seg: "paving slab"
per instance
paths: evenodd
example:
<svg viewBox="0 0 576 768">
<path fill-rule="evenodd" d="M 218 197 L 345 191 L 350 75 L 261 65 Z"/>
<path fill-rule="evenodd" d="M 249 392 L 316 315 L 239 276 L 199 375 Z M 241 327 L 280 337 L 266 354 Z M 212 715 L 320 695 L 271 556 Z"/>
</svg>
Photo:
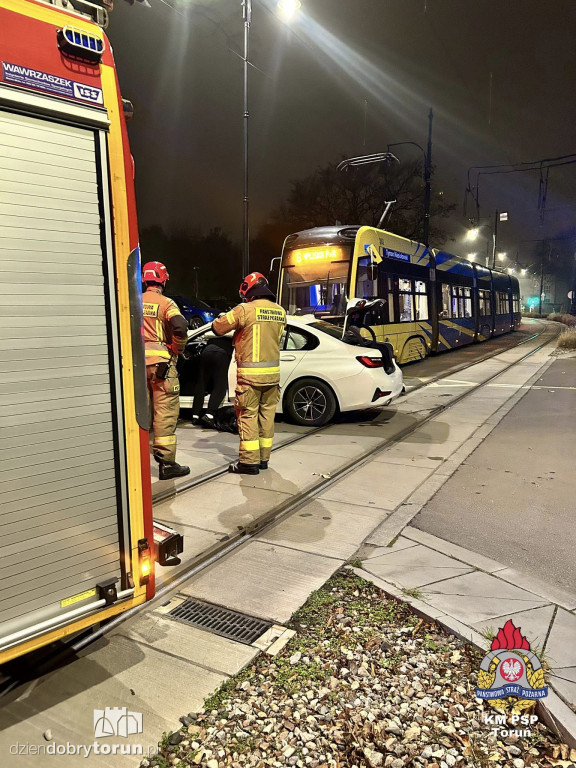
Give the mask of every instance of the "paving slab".
<svg viewBox="0 0 576 768">
<path fill-rule="evenodd" d="M 480 570 L 490 573 L 504 570 L 505 566 L 497 561 L 487 558 L 472 551 L 456 545 L 427 533 L 411 526 L 404 529 L 403 534 L 408 540 L 425 545 L 437 551 L 455 558 Z"/>
<path fill-rule="evenodd" d="M 375 558 L 379 558 L 383 556 L 409 547 L 413 547 L 417 545 L 417 542 L 411 540 L 403 536 L 400 536 L 394 541 L 393 545 L 381 546 L 377 546 L 370 550 L 370 553 L 363 557 L 362 560 L 367 562 Z"/>
<path fill-rule="evenodd" d="M 338 435 L 345 441 L 358 437 L 363 438 L 376 438 L 383 441 L 388 439 L 392 439 L 401 432 L 412 427 L 419 421 L 420 417 L 411 413 L 402 413 L 400 406 L 403 400 L 395 401 L 394 405 L 379 411 L 369 420 L 351 423 L 341 422 L 334 424 L 330 427 L 331 434 Z"/>
<path fill-rule="evenodd" d="M 551 660 L 551 664 L 554 668 L 571 667 L 576 666 L 576 614 L 559 608 L 555 617 L 546 645 L 546 652 Z"/>
<path fill-rule="evenodd" d="M 236 486 L 242 488 L 257 488 L 296 495 L 318 483 L 322 478 L 322 474 L 329 474 L 346 464 L 346 459 L 340 456 L 330 456 L 325 454 L 305 455 L 292 451 L 283 451 L 278 460 L 273 453 L 270 464 L 270 469 L 260 472 L 257 476 L 228 474 L 222 476 L 218 481 L 229 486 Z"/>
<path fill-rule="evenodd" d="M 283 623 L 289 619 L 293 612 L 341 566 L 342 561 L 258 541 L 251 541 L 240 549 L 231 553 L 217 563 L 194 578 L 181 590 L 183 594 L 225 606 L 241 612 Z"/>
<path fill-rule="evenodd" d="M 328 499 L 356 505 L 373 506 L 388 510 L 394 509 L 416 489 L 432 472 L 429 468 L 406 466 L 400 471 L 397 465 L 387 465 L 381 462 L 369 462 L 343 478 L 319 495 L 319 499 Z"/>
<path fill-rule="evenodd" d="M 405 503 L 401 505 L 380 524 L 368 537 L 367 543 L 375 546 L 388 547 L 398 535 L 412 520 L 421 508 L 420 504 Z"/>
<path fill-rule="evenodd" d="M 410 588 L 421 587 L 456 576 L 470 573 L 471 567 L 416 543 L 414 547 L 404 547 L 397 552 L 393 546 L 386 552 L 363 563 L 363 568 L 378 577 L 391 582 L 401 588 Z"/>
<path fill-rule="evenodd" d="M 286 446 L 285 451 L 291 451 L 309 454 L 325 454 L 333 456 L 338 456 L 349 459 L 362 454 L 378 446 L 382 442 L 383 438 L 370 436 L 366 434 L 362 434 L 344 440 L 341 435 L 330 431 L 312 435 L 296 443 Z"/>
<path fill-rule="evenodd" d="M 451 417 L 450 410 L 433 419 L 433 423 L 438 431 L 445 434 L 444 442 L 457 442 L 462 443 L 474 433 L 481 422 L 480 421 L 468 422 L 461 422 Z"/>
<path fill-rule="evenodd" d="M 153 611 L 145 614 L 125 624 L 114 633 L 113 637 L 118 636 L 132 640 L 223 675 L 233 675 L 253 659 L 259 650 L 251 645 L 245 645 L 166 617 Z"/>
<path fill-rule="evenodd" d="M 186 661 L 121 637 L 116 637 L 91 647 L 90 653 L 72 664 L 33 683 L 28 691 L 22 692 L 19 699 L 7 703 L 0 710 L 0 752 L 9 754 L 9 746 L 17 742 L 46 745 L 43 733 L 49 729 L 56 744 L 89 745 L 95 743 L 93 710 L 126 706 L 128 710 L 143 714 L 143 733 L 120 738 L 117 742 L 136 744 L 155 746 L 162 732 L 176 730 L 180 715 L 202 706 L 203 700 L 226 679 L 224 675 L 203 669 Z M 133 766 L 138 758 L 119 755 L 91 757 L 101 766 L 113 768 Z M 19 756 L 18 765 L 33 768 L 45 768 L 47 760 L 43 755 Z M 86 758 L 69 756 L 62 761 L 71 766 L 86 765 Z M 97 740 L 101 743 L 113 741 L 113 736 Z"/>
<path fill-rule="evenodd" d="M 539 597 L 485 573 L 476 571 L 444 581 L 437 582 L 426 590 L 426 601 L 464 623 L 470 625 L 499 616 L 541 606 L 548 602 Z"/>
<path fill-rule="evenodd" d="M 403 465 L 434 469 L 438 468 L 450 455 L 460 447 L 461 442 L 457 441 L 431 442 L 422 441 L 419 434 L 420 430 L 416 430 L 416 432 L 410 435 L 405 440 L 386 449 L 375 456 L 374 461 L 380 463 Z"/>
<path fill-rule="evenodd" d="M 176 528 L 182 524 L 220 533 L 229 533 L 247 525 L 271 509 L 289 498 L 288 494 L 269 489 L 255 488 L 243 482 L 227 483 L 217 480 L 190 490 L 180 497 L 175 497 L 156 505 L 153 510 L 157 520 L 164 521 Z"/>
<path fill-rule="evenodd" d="M 290 516 L 266 530 L 265 534 L 259 536 L 259 540 L 274 544 L 282 545 L 304 551 L 345 560 L 351 557 L 371 531 L 390 512 L 377 508 L 351 505 L 329 500 L 312 501 Z"/>
<path fill-rule="evenodd" d="M 497 634 L 498 629 L 503 627 L 509 619 L 513 621 L 514 625 L 520 629 L 522 633 L 528 640 L 533 648 L 542 648 L 547 637 L 551 622 L 555 612 L 555 606 L 551 604 L 546 606 L 524 611 L 507 614 L 478 622 L 473 624 L 476 629 L 481 632 L 488 630 Z"/>
<path fill-rule="evenodd" d="M 498 577 L 532 592 L 552 602 L 569 610 L 574 610 L 576 607 L 576 592 L 570 593 L 546 582 L 531 573 L 521 572 L 512 568 L 506 568 L 498 572 Z"/>
<path fill-rule="evenodd" d="M 576 701 L 576 667 L 556 668 L 550 674 L 550 682 L 559 695 L 568 702 L 574 704 Z"/>
</svg>

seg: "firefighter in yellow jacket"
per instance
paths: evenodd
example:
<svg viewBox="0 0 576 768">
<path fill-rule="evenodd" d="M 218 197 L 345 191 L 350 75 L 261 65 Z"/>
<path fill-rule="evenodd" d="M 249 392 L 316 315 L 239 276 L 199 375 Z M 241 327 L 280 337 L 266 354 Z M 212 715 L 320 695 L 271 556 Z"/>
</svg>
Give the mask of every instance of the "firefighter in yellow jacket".
<svg viewBox="0 0 576 768">
<path fill-rule="evenodd" d="M 280 393 L 280 344 L 286 321 L 285 310 L 278 305 L 265 277 L 256 271 L 246 277 L 240 287 L 240 295 L 246 302 L 216 319 L 212 325 L 214 333 L 220 336 L 234 329 L 234 343 L 237 367 L 237 383 L 235 405 L 240 441 L 239 460 L 228 467 L 231 473 L 254 475 L 267 468 L 273 442 L 275 413 Z"/>
<path fill-rule="evenodd" d="M 153 432 L 153 456 L 159 464 L 159 476 L 162 481 L 187 475 L 190 471 L 189 467 L 180 465 L 175 461 L 177 440 L 175 432 L 179 413 L 179 383 L 176 365 L 177 356 L 184 350 L 187 339 L 187 324 L 174 301 L 162 295 L 169 277 L 166 267 L 160 262 L 149 262 L 143 266 L 142 280 L 145 290 L 143 294 L 143 311 L 147 382 Z"/>
</svg>

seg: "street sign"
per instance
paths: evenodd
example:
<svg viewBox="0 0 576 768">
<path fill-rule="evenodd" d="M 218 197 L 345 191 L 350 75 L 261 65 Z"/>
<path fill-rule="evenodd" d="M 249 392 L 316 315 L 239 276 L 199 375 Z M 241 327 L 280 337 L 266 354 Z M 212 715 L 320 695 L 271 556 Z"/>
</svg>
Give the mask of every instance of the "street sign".
<svg viewBox="0 0 576 768">
<path fill-rule="evenodd" d="M 573 291 L 569 291 L 567 295 L 567 296 L 571 301 L 574 297 L 574 293 Z"/>
<path fill-rule="evenodd" d="M 500 212 L 499 215 L 499 221 L 507 221 L 508 219 L 508 212 Z"/>
</svg>

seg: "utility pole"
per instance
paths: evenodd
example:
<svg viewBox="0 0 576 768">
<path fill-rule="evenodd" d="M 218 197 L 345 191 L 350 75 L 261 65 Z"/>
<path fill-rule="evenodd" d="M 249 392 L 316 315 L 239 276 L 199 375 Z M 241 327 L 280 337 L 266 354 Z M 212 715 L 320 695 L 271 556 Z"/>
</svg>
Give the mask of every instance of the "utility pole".
<svg viewBox="0 0 576 768">
<path fill-rule="evenodd" d="M 544 255 L 542 255 L 541 263 L 540 278 L 540 283 L 539 306 L 539 314 L 542 315 L 542 303 L 543 289 L 544 267 Z"/>
<path fill-rule="evenodd" d="M 433 111 L 430 107 L 428 118 L 428 136 L 427 151 L 425 154 L 425 171 L 424 175 L 425 183 L 424 210 L 424 223 L 423 234 L 424 246 L 429 247 L 430 225 L 431 182 L 431 177 L 432 167 L 431 163 L 432 153 L 432 133 Z"/>
<path fill-rule="evenodd" d="M 495 269 L 496 254 L 497 238 L 497 230 L 499 215 L 499 211 L 496 209 L 495 213 L 493 233 L 493 240 L 492 263 L 492 269 Z"/>
<path fill-rule="evenodd" d="M 571 304 L 569 314 L 576 316 L 576 254 L 575 252 L 574 257 L 573 275 L 574 275 L 570 300 Z"/>
<path fill-rule="evenodd" d="M 544 253 L 542 253 L 541 263 L 540 278 L 540 285 L 539 308 L 539 314 L 542 314 L 542 303 L 544 279 Z M 547 258 L 550 259 L 552 249 L 552 245 L 550 244 L 548 249 Z"/>
</svg>

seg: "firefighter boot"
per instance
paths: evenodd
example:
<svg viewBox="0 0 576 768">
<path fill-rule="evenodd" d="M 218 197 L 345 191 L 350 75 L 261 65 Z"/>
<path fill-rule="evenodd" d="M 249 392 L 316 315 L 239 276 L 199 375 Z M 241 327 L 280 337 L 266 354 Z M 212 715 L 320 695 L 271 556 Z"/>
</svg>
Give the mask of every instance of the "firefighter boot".
<svg viewBox="0 0 576 768">
<path fill-rule="evenodd" d="M 247 464 L 240 461 L 235 462 L 230 464 L 228 468 L 228 473 L 255 475 L 259 474 L 259 464 Z"/>
<path fill-rule="evenodd" d="M 167 480 L 185 476 L 190 473 L 190 468 L 172 461 L 160 460 L 159 474 L 160 480 Z"/>
<path fill-rule="evenodd" d="M 268 460 L 261 460 L 259 465 L 259 469 L 262 470 L 267 470 L 268 468 Z"/>
</svg>

